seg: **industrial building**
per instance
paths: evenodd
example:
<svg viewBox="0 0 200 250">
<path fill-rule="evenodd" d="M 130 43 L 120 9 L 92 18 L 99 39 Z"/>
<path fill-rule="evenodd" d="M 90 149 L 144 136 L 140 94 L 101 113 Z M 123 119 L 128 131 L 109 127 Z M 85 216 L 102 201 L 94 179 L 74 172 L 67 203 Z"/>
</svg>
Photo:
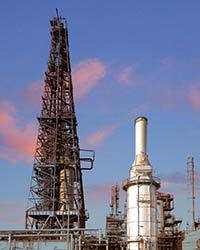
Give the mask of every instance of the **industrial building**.
<svg viewBox="0 0 200 250">
<path fill-rule="evenodd" d="M 26 222 L 25 230 L 0 231 L 0 250 L 12 250 L 16 249 L 33 250 L 79 250 L 94 249 L 110 250 L 114 249 L 141 250 L 185 250 L 190 248 L 183 248 L 183 241 L 187 242 L 185 233 L 179 229 L 182 221 L 173 217 L 174 201 L 173 194 L 163 193 L 159 191 L 162 180 L 153 176 L 153 169 L 148 158 L 147 149 L 147 125 L 148 121 L 146 117 L 137 117 L 134 122 L 135 132 L 135 157 L 127 180 L 123 181 L 122 185 L 127 194 L 127 201 L 124 212 L 119 212 L 119 185 L 114 185 L 112 189 L 111 204 L 111 212 L 106 218 L 106 226 L 105 230 L 85 228 L 88 216 L 85 206 L 82 172 L 92 170 L 96 153 L 92 150 L 81 150 L 79 146 L 79 138 L 77 132 L 77 122 L 74 103 L 68 37 L 68 31 L 65 19 L 59 16 L 57 11 L 57 16 L 50 21 L 51 27 L 51 44 L 48 65 L 45 75 L 44 86 L 44 91 L 42 98 L 41 114 L 38 118 L 39 127 L 29 194 L 29 208 L 25 211 Z M 199 241 L 200 235 L 196 232 L 195 244 Z M 81 166 L 84 161 L 84 167 Z"/>
</svg>

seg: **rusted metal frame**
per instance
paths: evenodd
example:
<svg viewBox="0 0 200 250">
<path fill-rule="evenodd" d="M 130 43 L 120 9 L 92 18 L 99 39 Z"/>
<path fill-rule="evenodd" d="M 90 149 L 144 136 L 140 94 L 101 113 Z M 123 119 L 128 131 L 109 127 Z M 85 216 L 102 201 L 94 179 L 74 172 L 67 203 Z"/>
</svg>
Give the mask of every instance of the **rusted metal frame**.
<svg viewBox="0 0 200 250">
<path fill-rule="evenodd" d="M 81 171 L 80 164 L 80 159 L 79 151 L 78 138 L 76 128 L 77 124 L 74 109 L 73 96 L 72 92 L 71 71 L 69 58 L 68 41 L 67 36 L 61 41 L 67 41 L 66 46 L 66 50 L 61 50 L 62 53 L 66 53 L 68 60 L 63 59 L 66 57 L 62 55 L 62 63 L 65 67 L 67 64 L 67 72 L 63 71 L 61 76 L 60 74 L 59 65 L 60 65 L 58 60 L 60 59 L 57 52 L 58 48 L 57 44 L 59 44 L 58 37 L 58 29 L 60 32 L 60 27 L 57 27 L 59 23 L 57 21 L 52 29 L 52 42 L 51 47 L 50 60 L 48 68 L 55 67 L 55 71 L 57 70 L 57 75 L 56 72 L 48 72 L 46 74 L 44 94 L 42 105 L 41 118 L 50 116 L 49 117 L 51 121 L 51 115 L 55 115 L 56 124 L 52 121 L 52 127 L 48 128 L 47 122 L 43 124 L 39 123 L 41 127 L 39 131 L 37 146 L 35 157 L 35 162 L 39 163 L 43 163 L 44 156 L 42 150 L 44 149 L 48 156 L 51 152 L 51 148 L 54 146 L 53 152 L 55 153 L 54 157 L 55 167 L 56 165 L 57 156 L 56 153 L 57 147 L 64 145 L 64 142 L 59 144 L 57 141 L 51 141 L 52 135 L 49 139 L 49 131 L 53 132 L 54 138 L 55 140 L 57 136 L 63 137 L 67 136 L 66 141 L 71 145 L 68 149 L 68 153 L 71 161 L 71 165 L 74 167 L 75 175 L 75 180 L 74 184 L 76 190 L 75 203 L 80 212 L 79 212 L 81 223 L 78 224 L 82 227 L 84 227 L 85 219 L 85 212 L 83 192 Z M 62 120 L 65 131 L 58 132 L 58 119 L 56 116 L 60 113 L 66 117 L 67 112 L 69 116 Z M 50 178 L 52 174 L 47 171 L 46 175 L 51 181 L 45 183 L 45 188 L 47 184 L 51 190 L 51 185 L 52 179 L 54 184 L 53 191 L 55 191 L 55 180 L 56 178 L 54 170 L 54 179 Z M 37 183 L 40 188 L 40 181 L 37 177 L 33 177 L 34 186 L 32 183 L 32 192 L 37 193 Z M 58 81 L 56 90 L 53 91 L 51 84 L 55 81 L 56 77 Z M 61 106 L 61 110 L 55 110 L 56 105 L 58 100 Z M 51 198 L 55 201 L 55 192 L 52 196 L 46 196 Z M 40 193 L 39 196 L 41 197 L 46 195 L 46 193 Z M 45 150 L 43 144 L 46 143 L 47 145 Z M 32 193 L 35 199 L 38 199 L 37 195 L 34 196 Z M 42 174 L 43 176 L 43 172 L 40 172 L 40 178 Z M 59 96 L 59 91 L 61 91 L 61 96 Z M 67 32 L 66 28 L 64 32 Z M 63 98 L 67 98 L 64 101 Z M 66 119 L 67 121 L 65 125 Z"/>
</svg>

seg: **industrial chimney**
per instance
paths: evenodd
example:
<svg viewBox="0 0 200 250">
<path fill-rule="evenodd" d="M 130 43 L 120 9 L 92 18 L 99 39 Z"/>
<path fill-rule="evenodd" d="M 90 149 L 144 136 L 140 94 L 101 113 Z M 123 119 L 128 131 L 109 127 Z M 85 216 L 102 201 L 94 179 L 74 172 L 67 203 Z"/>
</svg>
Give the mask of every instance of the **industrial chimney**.
<svg viewBox="0 0 200 250">
<path fill-rule="evenodd" d="M 130 178 L 124 182 L 123 188 L 127 193 L 127 250 L 157 250 L 157 221 L 156 202 L 157 204 L 156 195 L 156 190 L 160 187 L 160 183 L 159 179 L 152 176 L 152 167 L 148 159 L 147 150 L 147 121 L 148 121 L 146 117 L 138 117 L 135 121 L 135 157 L 134 161 L 130 170 Z"/>
</svg>

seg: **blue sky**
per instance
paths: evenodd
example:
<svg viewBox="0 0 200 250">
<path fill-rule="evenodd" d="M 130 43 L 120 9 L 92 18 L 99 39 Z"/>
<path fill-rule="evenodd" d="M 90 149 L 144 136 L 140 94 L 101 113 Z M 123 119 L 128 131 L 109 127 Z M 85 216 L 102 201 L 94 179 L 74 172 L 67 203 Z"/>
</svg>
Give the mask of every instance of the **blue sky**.
<svg viewBox="0 0 200 250">
<path fill-rule="evenodd" d="M 196 182 L 196 216 L 200 215 L 199 195 L 200 133 L 200 52 L 199 48 L 200 40 L 199 26 L 200 22 L 200 2 L 183 0 L 163 1 L 154 0 L 150 1 L 127 0 L 123 2 L 118 0 L 52 1 L 43 0 L 27 1 L 23 0 L 15 1 L 0 1 L 0 53 L 1 57 L 0 78 L 0 166 L 1 170 L 0 181 L 0 229 L 20 229 L 24 227 L 23 221 L 27 204 L 32 169 L 32 165 L 38 127 L 36 118 L 40 113 L 40 97 L 42 93 L 43 79 L 48 59 L 50 44 L 50 28 L 49 21 L 55 14 L 55 9 L 59 8 L 60 14 L 67 19 L 68 25 L 76 111 L 78 122 L 78 130 L 81 148 L 95 149 L 96 157 L 94 170 L 83 174 L 84 179 L 86 206 L 90 213 L 91 218 L 87 227 L 105 227 L 105 217 L 109 212 L 111 186 L 117 183 L 121 184 L 124 179 L 128 178 L 130 167 L 134 159 L 134 136 L 133 121 L 138 115 L 147 116 L 149 120 L 148 129 L 148 153 L 150 161 L 154 168 L 154 175 L 161 178 L 162 184 L 161 190 L 175 194 L 175 216 L 184 218 L 184 224 L 189 220 L 191 207 L 190 203 L 186 168 L 187 156 L 195 156 Z M 122 208 L 125 194 L 121 190 L 122 202 Z"/>
</svg>

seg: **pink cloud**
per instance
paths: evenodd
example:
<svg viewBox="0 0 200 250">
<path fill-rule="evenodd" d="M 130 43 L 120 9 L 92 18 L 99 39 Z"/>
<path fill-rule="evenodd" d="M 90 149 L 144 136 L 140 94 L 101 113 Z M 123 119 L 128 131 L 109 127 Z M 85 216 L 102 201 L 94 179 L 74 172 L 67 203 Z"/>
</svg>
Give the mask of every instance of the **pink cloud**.
<svg viewBox="0 0 200 250">
<path fill-rule="evenodd" d="M 1 210 L 0 211 L 0 216 L 2 217 L 7 215 L 11 215 L 14 210 L 16 213 L 20 213 L 20 212 L 25 210 L 25 205 L 21 204 L 21 205 L 13 203 L 0 203 Z"/>
<path fill-rule="evenodd" d="M 112 125 L 104 128 L 103 128 L 88 136 L 86 140 L 86 143 L 92 146 L 100 144 L 100 143 L 108 137 L 112 135 L 115 130 L 116 130 L 117 126 Z"/>
<path fill-rule="evenodd" d="M 19 224 L 23 225 L 25 222 L 25 217 L 23 217 L 23 216 L 25 209 L 26 206 L 21 204 L 22 205 L 20 205 L 13 203 L 0 203 L 1 210 L 0 211 L 0 220 L 2 223 L 6 223 L 6 227 L 9 224 L 14 226 L 15 224 L 19 226 Z"/>
<path fill-rule="evenodd" d="M 15 115 L 15 109 L 10 103 L 6 101 L 2 101 L 1 103 L 0 101 L 0 121 L 1 119 L 0 127 L 0 131 L 1 143 L 2 147 L 0 155 L 1 158 L 15 162 L 19 160 L 24 160 L 28 161 L 33 160 L 33 154 L 35 149 L 36 129 L 35 124 L 33 123 L 29 123 L 22 127 L 19 126 L 19 122 Z"/>
<path fill-rule="evenodd" d="M 106 71 L 106 67 L 104 63 L 103 63 L 98 59 L 89 59 L 80 62 L 74 67 L 72 76 L 73 80 L 74 92 L 75 97 L 80 98 L 84 96 L 90 92 L 98 83 L 102 78 L 104 78 Z"/>
<path fill-rule="evenodd" d="M 109 204 L 111 200 L 112 189 L 113 183 L 112 184 L 106 183 L 101 183 L 97 184 L 91 184 L 90 186 L 86 186 L 86 190 L 85 194 L 88 202 L 94 205 L 103 206 L 101 205 Z M 121 192 L 122 190 L 120 184 L 119 187 L 119 192 L 120 200 L 120 204 L 122 204 L 122 202 L 121 201 L 125 199 L 126 192 Z"/>
<path fill-rule="evenodd" d="M 184 183 L 176 183 L 176 181 L 172 179 L 167 179 L 165 180 L 161 180 L 161 186 L 162 188 L 166 188 L 166 187 L 171 189 L 171 187 L 175 187 L 175 185 L 184 185 Z"/>
<path fill-rule="evenodd" d="M 10 103 L 7 101 L 1 101 L 0 103 L 0 107 L 2 111 L 3 109 L 6 113 L 15 112 L 16 110 L 15 111 L 15 107 L 12 106 L 11 103 Z"/>
<path fill-rule="evenodd" d="M 21 217 L 17 217 L 17 218 L 12 219 L 8 219 L 7 218 L 6 223 L 17 224 L 23 224 L 24 223 L 25 225 L 25 218 Z"/>
<path fill-rule="evenodd" d="M 179 107 L 183 100 L 182 101 L 183 95 L 182 90 L 178 89 L 180 90 L 178 91 L 169 85 L 165 84 L 164 86 L 164 84 L 161 86 L 156 86 L 153 88 L 151 88 L 149 93 L 150 95 L 150 97 L 153 103 L 160 107 L 164 110 L 170 110 L 176 107 Z"/>
<path fill-rule="evenodd" d="M 41 103 L 41 97 L 43 89 L 44 84 L 43 81 L 39 81 L 39 80 L 31 83 L 26 86 L 25 87 L 20 93 L 20 95 L 24 100 L 32 105 L 36 106 Z"/>
<path fill-rule="evenodd" d="M 136 82 L 140 79 L 138 79 L 134 76 L 135 70 L 135 66 L 131 65 L 129 66 L 128 66 L 121 70 L 119 74 L 118 75 L 118 79 L 121 83 L 128 84 L 133 84 L 138 83 Z"/>
<path fill-rule="evenodd" d="M 161 179 L 161 190 L 165 192 L 171 192 L 175 194 L 187 194 L 188 190 L 187 189 L 187 182 L 186 177 L 184 173 L 176 172 L 175 172 L 171 174 L 162 178 Z"/>
<path fill-rule="evenodd" d="M 188 99 L 191 105 L 196 111 L 200 111 L 200 83 L 195 83 L 197 84 L 191 84 L 193 85 L 189 86 L 188 95 Z"/>
<path fill-rule="evenodd" d="M 172 108 L 173 107 L 174 107 L 176 99 L 176 93 L 169 88 L 165 88 L 159 100 L 160 103 L 164 109 L 168 110 Z"/>
<path fill-rule="evenodd" d="M 104 184 L 97 184 L 86 187 L 87 192 L 85 194 L 88 201 L 88 202 L 93 204 L 94 205 L 103 205 L 106 203 L 104 202 L 109 202 L 110 198 L 111 188 L 112 185 L 111 184 L 107 184 L 103 183 Z"/>
<path fill-rule="evenodd" d="M 80 98 L 84 96 L 90 92 L 98 83 L 105 75 L 106 71 L 106 65 L 98 59 L 88 59 L 80 62 L 74 66 L 72 77 L 73 79 L 73 83 L 74 93 L 75 97 Z M 20 95 L 24 100 L 32 105 L 37 105 L 41 103 L 41 96 L 43 92 L 44 83 L 42 80 L 38 80 L 31 83 L 24 87 L 24 89 L 20 91 Z"/>
</svg>

